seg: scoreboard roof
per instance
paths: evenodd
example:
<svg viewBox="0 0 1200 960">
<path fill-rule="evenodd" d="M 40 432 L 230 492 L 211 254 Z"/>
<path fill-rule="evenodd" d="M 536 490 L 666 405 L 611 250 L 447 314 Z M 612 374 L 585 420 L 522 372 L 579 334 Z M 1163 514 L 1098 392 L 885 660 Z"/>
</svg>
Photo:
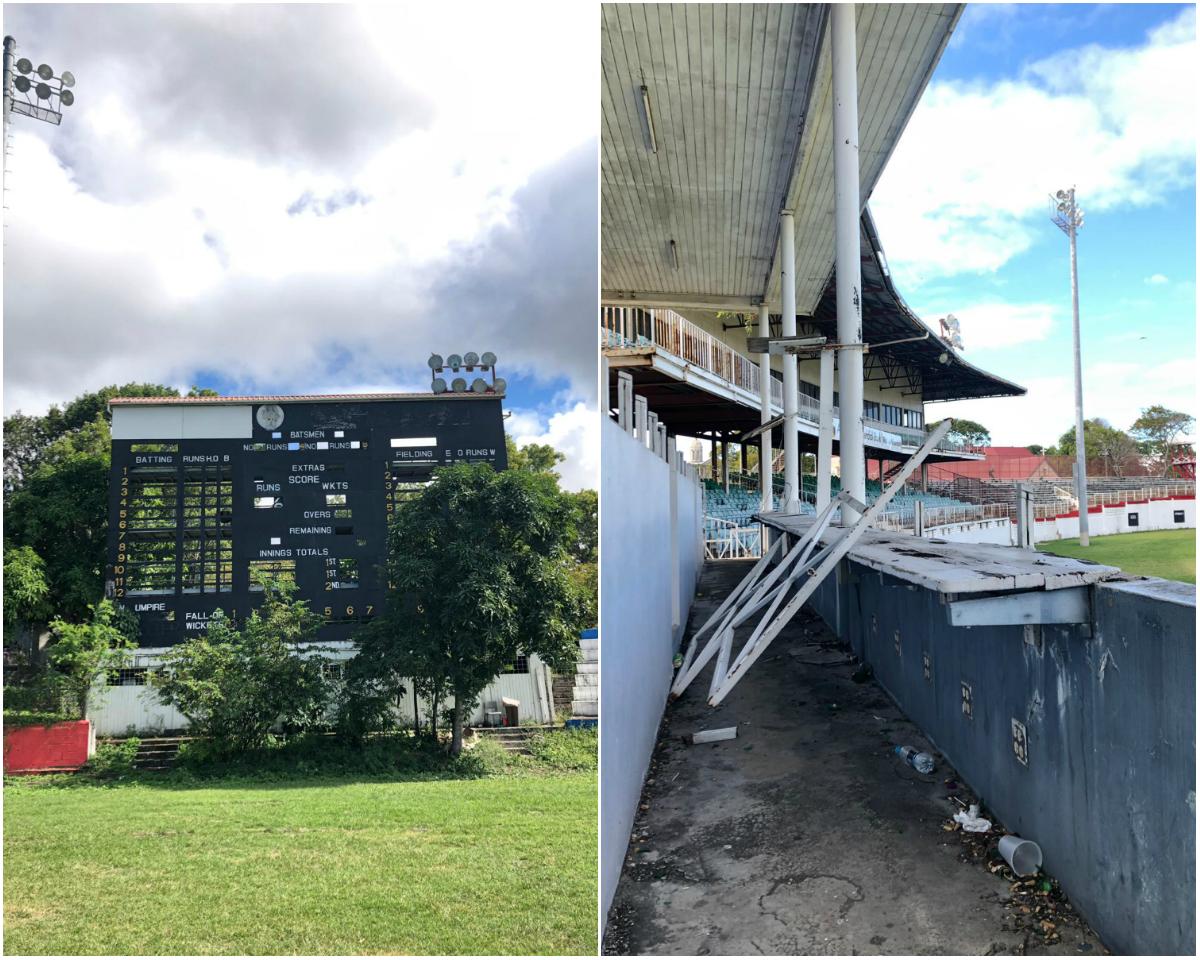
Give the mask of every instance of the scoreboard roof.
<svg viewBox="0 0 1200 960">
<path fill-rule="evenodd" d="M 362 402 L 389 402 L 437 399 L 470 400 L 493 399 L 504 394 L 494 392 L 484 393 L 465 392 L 457 393 L 448 391 L 440 394 L 429 392 L 370 394 L 336 394 L 191 397 L 114 397 L 109 400 L 110 405 L 242 404 L 327 402 L 331 401 Z"/>
</svg>

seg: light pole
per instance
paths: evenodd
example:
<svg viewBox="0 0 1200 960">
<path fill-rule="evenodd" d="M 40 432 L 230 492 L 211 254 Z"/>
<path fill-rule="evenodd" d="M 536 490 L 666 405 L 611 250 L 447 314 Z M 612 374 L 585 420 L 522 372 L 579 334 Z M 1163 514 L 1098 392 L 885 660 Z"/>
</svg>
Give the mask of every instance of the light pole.
<svg viewBox="0 0 1200 960">
<path fill-rule="evenodd" d="M 3 43 L 3 131 L 2 135 L 3 157 L 2 173 L 6 180 L 9 123 L 12 114 L 23 115 L 56 125 L 60 125 L 62 118 L 61 108 L 74 104 L 74 95 L 71 89 L 76 83 L 71 71 L 65 71 L 59 76 L 55 76 L 53 68 L 43 62 L 35 68 L 27 57 L 14 61 L 16 42 L 12 36 L 5 36 Z"/>
<path fill-rule="evenodd" d="M 1083 548 L 1089 545 L 1086 457 L 1083 411 L 1080 331 L 1076 242 L 1077 233 L 1084 223 L 1084 215 L 1076 203 L 1075 186 L 1067 190 L 1058 190 L 1052 199 L 1054 206 L 1051 215 L 1052 220 L 1069 238 L 1073 320 L 1076 438 L 1076 488 L 1079 507 L 1079 543 Z"/>
</svg>

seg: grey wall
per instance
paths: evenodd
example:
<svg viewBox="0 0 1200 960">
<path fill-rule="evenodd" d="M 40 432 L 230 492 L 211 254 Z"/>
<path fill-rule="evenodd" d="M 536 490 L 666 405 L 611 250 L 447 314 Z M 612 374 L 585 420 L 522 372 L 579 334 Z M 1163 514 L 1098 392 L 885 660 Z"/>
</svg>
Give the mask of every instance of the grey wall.
<svg viewBox="0 0 1200 960">
<path fill-rule="evenodd" d="M 1043 849 L 1045 870 L 1060 882 L 1075 905 L 1114 953 L 1195 954 L 1195 588 L 1155 578 L 1093 587 L 1094 637 L 1077 627 L 1043 627 L 1041 645 L 1027 643 L 1021 627 L 951 628 L 939 595 L 846 561 L 837 581 L 830 577 L 813 598 L 819 612 L 873 667 L 879 681 L 924 731 L 1009 830 L 1036 841 Z M 1013 748 L 1012 719 L 1025 723 L 1028 741 L 1028 766 L 1018 761 Z M 963 716 L 961 683 L 972 687 L 973 718 Z M 923 653 L 930 657 L 930 679 L 924 677 Z"/>
<path fill-rule="evenodd" d="M 604 560 L 601 569 L 601 903 L 606 914 L 618 882 L 640 794 L 673 675 L 672 659 L 690 606 L 701 561 L 700 516 L 702 509 L 698 481 L 681 474 L 626 434 L 606 416 L 602 428 L 601 501 L 601 549 Z"/>
</svg>

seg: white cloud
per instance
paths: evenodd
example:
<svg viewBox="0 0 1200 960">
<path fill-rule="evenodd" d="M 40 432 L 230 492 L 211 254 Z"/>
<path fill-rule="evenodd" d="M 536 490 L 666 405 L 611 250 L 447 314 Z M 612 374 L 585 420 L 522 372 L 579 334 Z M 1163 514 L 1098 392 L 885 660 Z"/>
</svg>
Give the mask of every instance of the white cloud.
<svg viewBox="0 0 1200 960">
<path fill-rule="evenodd" d="M 1053 228 L 1047 221 L 1049 192 L 1075 183 L 1082 207 L 1091 212 L 1156 203 L 1172 190 L 1195 182 L 1196 53 L 1194 8 L 1188 7 L 1169 23 L 1149 33 L 1144 44 L 1129 49 L 1109 49 L 1093 45 L 1064 52 L 1030 65 L 1019 79 L 988 83 L 932 82 L 918 106 L 871 200 L 883 237 L 904 238 L 888 247 L 891 265 L 902 287 L 956 274 L 993 272 L 1032 245 L 1036 237 Z"/>
<path fill-rule="evenodd" d="M 1196 364 L 1193 358 L 1184 358 L 1153 365 L 1132 362 L 1084 364 L 1084 417 L 1101 418 L 1122 429 L 1128 429 L 1143 408 L 1159 403 L 1173 409 L 1195 413 Z M 981 423 L 990 429 L 993 443 L 1002 446 L 1026 445 L 1032 442 L 1050 446 L 1074 423 L 1074 378 L 1069 374 L 1056 377 L 1018 378 L 1029 391 L 1024 397 L 965 400 L 934 404 L 927 406 L 927 416 L 931 421 L 947 416 L 961 416 Z M 1069 369 L 1069 356 L 1064 358 L 1064 366 Z"/>
<path fill-rule="evenodd" d="M 598 102 L 598 69 L 588 55 L 595 14 L 571 5 L 510 10 L 403 5 L 371 7 L 235 7 L 211 13 L 199 8 L 92 5 L 70 11 L 18 5 L 6 11 L 21 42 L 74 69 L 82 92 L 60 128 L 17 119 L 6 181 L 5 290 L 5 409 L 33 412 L 109 383 L 145 380 L 184 385 L 214 374 L 247 390 L 312 391 L 324 383 L 402 384 L 418 378 L 430 351 L 495 350 L 503 377 L 568 382 L 571 402 L 595 396 L 594 332 L 563 320 L 593 310 L 596 284 L 596 180 L 594 116 L 577 104 Z M 146 77 L 170 76 L 197 60 L 207 63 L 159 97 L 141 96 Z M 311 37 L 322 36 L 321 56 L 312 56 Z M 310 196 L 326 216 L 302 209 Z M 535 24 L 557 35 L 548 46 Z M 134 61 L 143 85 L 129 82 Z"/>
<path fill-rule="evenodd" d="M 1007 347 L 1046 339 L 1059 313 L 1058 308 L 1047 304 L 1014 304 L 999 302 L 990 302 L 955 309 L 955 315 L 959 320 L 965 351 Z"/>
<path fill-rule="evenodd" d="M 1168 277 L 1160 273 L 1156 273 L 1148 277 L 1144 278 L 1144 283 L 1148 285 L 1161 285 L 1169 283 Z"/>
<path fill-rule="evenodd" d="M 577 402 L 572 408 L 552 415 L 547 422 L 531 411 L 514 411 L 506 428 L 519 448 L 531 443 L 550 445 L 565 455 L 566 459 L 558 468 L 562 486 L 568 490 L 598 489 L 600 437 L 600 419 L 596 408 Z"/>
</svg>

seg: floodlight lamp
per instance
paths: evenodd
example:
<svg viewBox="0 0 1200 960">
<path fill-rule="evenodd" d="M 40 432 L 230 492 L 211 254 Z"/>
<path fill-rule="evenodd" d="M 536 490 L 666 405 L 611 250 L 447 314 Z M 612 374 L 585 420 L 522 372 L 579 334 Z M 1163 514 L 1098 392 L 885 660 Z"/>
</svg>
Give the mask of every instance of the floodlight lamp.
<svg viewBox="0 0 1200 960">
<path fill-rule="evenodd" d="M 443 358 L 435 353 L 428 358 L 428 364 L 431 369 L 436 372 L 441 370 L 444 365 Z"/>
<path fill-rule="evenodd" d="M 36 72 L 42 80 L 49 80 L 53 78 L 53 69 L 47 64 L 44 63 L 39 65 Z"/>
<path fill-rule="evenodd" d="M 47 83 L 38 83 L 35 88 L 36 96 L 40 99 L 49 100 L 51 95 L 51 89 Z"/>
<path fill-rule="evenodd" d="M 458 371 L 462 364 L 462 356 L 455 354 L 451 354 L 446 361 L 447 365 L 454 371 Z"/>
<path fill-rule="evenodd" d="M 465 379 L 461 377 L 457 377 L 452 380 L 451 386 L 452 392 L 459 393 L 465 392 L 467 388 L 467 384 Z"/>
<path fill-rule="evenodd" d="M 1066 191 L 1060 189 L 1055 194 L 1056 198 L 1060 201 L 1064 201 L 1067 199 L 1068 195 Z"/>
<path fill-rule="evenodd" d="M 948 352 L 944 352 L 939 355 L 938 359 L 939 363 L 944 365 L 949 363 L 950 358 Z"/>
<path fill-rule="evenodd" d="M 19 92 L 26 93 L 31 89 L 31 82 L 26 76 L 18 76 L 13 81 L 15 89 Z"/>
<path fill-rule="evenodd" d="M 61 77 L 61 81 L 64 87 L 73 87 L 76 81 L 72 72 L 68 71 L 64 71 Z"/>
<path fill-rule="evenodd" d="M 432 382 L 432 392 L 436 394 L 440 394 L 447 391 L 447 385 L 445 379 L 440 377 L 435 377 Z"/>
<path fill-rule="evenodd" d="M 480 357 L 475 352 L 469 352 L 464 355 L 464 363 L 468 370 L 479 364 Z"/>
<path fill-rule="evenodd" d="M 63 106 L 69 106 L 73 104 L 75 99 L 73 93 L 69 90 L 62 90 L 59 95 L 60 101 Z"/>
<path fill-rule="evenodd" d="M 502 378 L 495 378 L 493 385 L 494 391 L 498 394 L 503 394 L 506 389 L 506 380 Z"/>
<path fill-rule="evenodd" d="M 1059 212 L 1064 212 L 1068 209 L 1068 205 L 1064 202 L 1060 202 L 1056 205 Z"/>
<path fill-rule="evenodd" d="M 471 391 L 478 394 L 486 392 L 488 387 L 487 383 L 482 377 L 476 377 L 471 384 Z"/>
<path fill-rule="evenodd" d="M 496 363 L 497 359 L 495 354 L 489 351 L 483 353 L 480 359 L 483 367 L 493 367 Z"/>
<path fill-rule="evenodd" d="M 17 71 L 22 74 L 27 74 L 31 72 L 33 68 L 31 61 L 27 58 L 20 58 L 15 64 Z"/>
</svg>

